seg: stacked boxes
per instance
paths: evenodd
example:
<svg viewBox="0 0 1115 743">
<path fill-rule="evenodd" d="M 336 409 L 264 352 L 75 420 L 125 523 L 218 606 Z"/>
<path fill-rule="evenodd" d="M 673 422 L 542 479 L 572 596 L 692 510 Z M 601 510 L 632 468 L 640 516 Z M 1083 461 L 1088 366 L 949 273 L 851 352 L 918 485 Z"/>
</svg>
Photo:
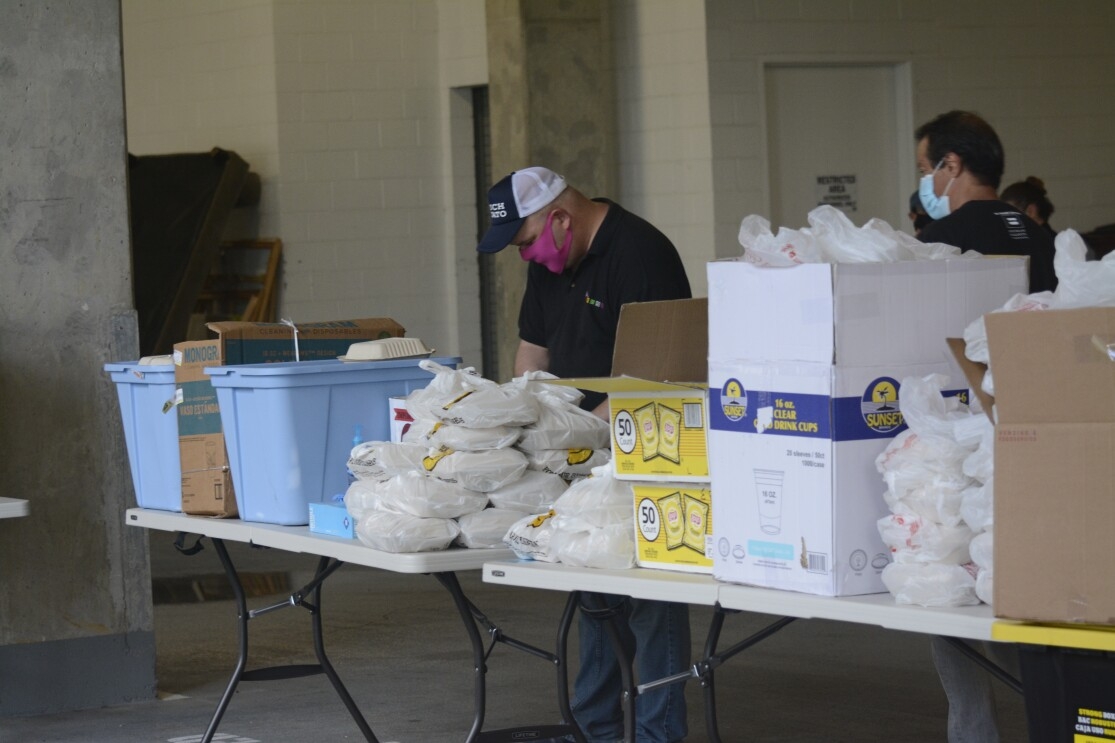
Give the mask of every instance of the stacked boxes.
<svg viewBox="0 0 1115 743">
<path fill-rule="evenodd" d="M 949 375 L 958 394 L 966 394 L 963 377 L 954 367 L 944 339 L 961 334 L 970 321 L 1001 305 L 1028 285 L 1025 258 L 845 264 L 808 264 L 787 268 L 760 268 L 737 260 L 709 263 L 709 455 L 713 490 L 714 574 L 718 579 L 824 595 L 852 595 L 885 591 L 879 575 L 890 559 L 877 531 L 876 521 L 888 512 L 874 459 L 905 426 L 900 405 L 900 379 L 936 373 Z"/>
<path fill-rule="evenodd" d="M 712 572 L 712 562 L 707 550 L 712 521 L 707 444 L 707 390 L 704 380 L 706 373 L 708 303 L 704 298 L 627 304 L 621 310 L 610 378 L 567 380 L 571 386 L 609 393 L 614 476 L 630 482 L 634 492 L 636 559 L 640 566 L 703 573 Z"/>
<path fill-rule="evenodd" d="M 207 326 L 218 335 L 215 339 L 174 344 L 174 355 L 181 468 L 181 510 L 191 514 L 230 517 L 238 514 L 217 397 L 204 368 L 228 364 L 259 364 L 294 360 L 296 347 L 300 360 L 333 359 L 344 354 L 352 343 L 404 335 L 403 326 L 388 318 L 365 319 L 299 324 L 294 328 L 282 323 L 216 322 Z"/>
</svg>

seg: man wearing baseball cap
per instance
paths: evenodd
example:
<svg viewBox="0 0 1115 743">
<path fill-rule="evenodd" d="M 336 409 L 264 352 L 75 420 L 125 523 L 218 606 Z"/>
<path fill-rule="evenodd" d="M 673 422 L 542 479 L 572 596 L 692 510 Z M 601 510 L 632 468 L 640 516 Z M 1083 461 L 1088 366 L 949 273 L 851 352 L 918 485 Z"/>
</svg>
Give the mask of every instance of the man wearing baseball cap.
<svg viewBox="0 0 1115 743">
<path fill-rule="evenodd" d="M 671 240 L 647 221 L 607 199 L 591 199 L 567 184 L 564 177 L 545 167 L 530 167 L 511 173 L 489 189 L 488 196 L 491 226 L 477 247 L 480 252 L 495 253 L 512 244 L 528 264 L 526 288 L 519 315 L 519 343 L 514 366 L 515 377 L 533 370 L 544 370 L 561 377 L 609 377 L 621 305 L 632 302 L 690 298 L 691 292 L 684 266 Z M 680 603 L 640 600 L 596 593 L 587 606 L 615 608 L 621 638 L 636 661 L 639 679 L 650 681 L 686 671 L 691 663 L 688 606 Z M 602 621 L 579 613 L 580 661 L 572 701 L 574 716 L 590 743 L 610 743 L 624 739 L 620 671 Z M 688 735 L 683 684 L 671 684 L 640 695 L 637 706 L 637 739 L 649 743 L 676 743 Z M 608 420 L 607 398 L 604 394 L 587 392 L 581 406 Z"/>
</svg>

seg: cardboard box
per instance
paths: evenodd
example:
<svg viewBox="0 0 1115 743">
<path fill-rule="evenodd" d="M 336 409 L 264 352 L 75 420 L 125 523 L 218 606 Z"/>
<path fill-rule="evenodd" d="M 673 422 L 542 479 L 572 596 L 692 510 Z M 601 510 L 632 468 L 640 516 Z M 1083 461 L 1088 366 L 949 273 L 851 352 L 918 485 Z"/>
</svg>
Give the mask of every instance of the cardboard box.
<svg viewBox="0 0 1115 743">
<path fill-rule="evenodd" d="M 636 482 L 631 484 L 634 492 L 636 519 L 636 558 L 638 566 L 708 574 L 712 572 L 711 543 L 712 495 L 707 483 L 662 483 Z"/>
<path fill-rule="evenodd" d="M 966 385 L 945 344 L 946 337 L 960 335 L 972 319 L 999 307 L 1027 284 L 1027 269 L 1024 257 L 858 264 L 809 264 L 788 268 L 761 268 L 738 261 L 709 263 L 709 451 L 713 490 L 714 576 L 721 580 L 834 596 L 885 592 L 880 576 L 890 558 L 875 523 L 888 512 L 875 459 L 905 426 L 901 411 L 900 383 L 903 378 L 941 372 L 950 376 L 958 394 L 966 393 Z"/>
<path fill-rule="evenodd" d="M 220 363 L 221 349 L 219 340 L 206 340 L 174 344 L 173 358 L 175 363 L 176 411 L 178 417 L 179 451 L 181 467 L 182 509 L 187 514 L 227 517 L 234 517 L 238 514 L 216 393 L 203 369 Z"/>
<path fill-rule="evenodd" d="M 355 538 L 355 523 L 343 503 L 325 502 L 310 502 L 309 507 L 309 530 L 312 532 L 347 538 Z"/>
<path fill-rule="evenodd" d="M 1111 550 L 1112 526 L 1115 522 L 1115 365 L 1104 346 L 1115 343 L 1115 307 L 990 314 L 986 319 L 997 416 L 995 458 L 994 612 L 1000 617 L 1041 622 L 1115 624 L 1115 590 L 1110 579 L 1115 572 L 1115 550 Z"/>
<path fill-rule="evenodd" d="M 208 328 L 218 336 L 214 339 L 174 344 L 176 396 L 182 476 L 182 510 L 188 514 L 229 517 L 238 515 L 216 393 L 203 369 L 208 366 L 295 361 L 295 330 L 285 323 L 209 322 Z M 297 349 L 299 360 L 333 359 L 346 353 L 351 343 L 405 335 L 405 329 L 389 317 L 297 324 Z"/>
<path fill-rule="evenodd" d="M 627 304 L 621 310 L 612 365 L 613 377 L 564 380 L 556 383 L 608 393 L 612 428 L 612 459 L 615 478 L 626 480 L 682 482 L 708 482 L 707 425 L 707 333 L 708 304 L 705 298 Z"/>
</svg>

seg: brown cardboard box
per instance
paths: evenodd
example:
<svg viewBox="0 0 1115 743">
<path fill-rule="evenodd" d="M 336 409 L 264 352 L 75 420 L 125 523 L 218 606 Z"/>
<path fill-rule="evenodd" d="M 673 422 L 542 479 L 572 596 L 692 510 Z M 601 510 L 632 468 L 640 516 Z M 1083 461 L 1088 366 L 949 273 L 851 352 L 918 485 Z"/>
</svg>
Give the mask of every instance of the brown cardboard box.
<svg viewBox="0 0 1115 743">
<path fill-rule="evenodd" d="M 202 369 L 208 367 L 235 364 L 271 363 L 295 360 L 295 332 L 289 325 L 279 323 L 215 322 L 207 325 L 217 338 L 204 341 L 185 342 L 174 345 L 175 372 L 180 456 L 182 468 L 182 508 L 184 513 L 234 518 L 238 513 L 215 390 Z M 405 335 L 405 329 L 391 318 L 368 318 L 363 319 L 297 324 L 298 360 L 332 359 L 345 354 L 352 343 Z"/>
<path fill-rule="evenodd" d="M 1110 547 L 1115 524 L 1115 363 L 1100 347 L 1115 342 L 1115 307 L 990 314 L 986 318 L 998 420 L 995 447 L 994 609 L 997 616 L 1029 621 L 1115 624 L 1115 551 Z"/>
</svg>

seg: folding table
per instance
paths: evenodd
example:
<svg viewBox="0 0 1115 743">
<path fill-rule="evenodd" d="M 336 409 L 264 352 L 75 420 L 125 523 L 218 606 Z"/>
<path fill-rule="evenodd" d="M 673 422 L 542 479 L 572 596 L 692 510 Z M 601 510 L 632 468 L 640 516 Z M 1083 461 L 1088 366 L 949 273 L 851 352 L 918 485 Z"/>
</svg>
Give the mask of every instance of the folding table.
<svg viewBox="0 0 1115 743">
<path fill-rule="evenodd" d="M 399 573 L 430 574 L 450 593 L 472 644 L 474 667 L 474 718 L 465 743 L 501 743 L 505 741 L 538 740 L 570 734 L 583 743 L 583 737 L 569 712 L 563 638 L 559 638 L 556 655 L 507 637 L 466 597 L 456 577 L 456 571 L 480 568 L 484 562 L 512 556 L 508 549 L 452 549 L 417 553 L 390 553 L 371 549 L 357 540 L 312 533 L 307 526 L 284 526 L 231 519 L 219 519 L 136 507 L 126 511 L 127 525 L 210 538 L 233 590 L 238 619 L 239 655 L 226 689 L 200 742 L 210 743 L 240 681 L 284 679 L 324 673 L 368 742 L 378 741 L 326 655 L 322 634 L 321 588 L 324 581 L 346 562 Z M 486 658 L 497 641 L 545 660 L 556 667 L 563 724 L 527 726 L 482 732 L 486 702 Z M 225 540 L 314 555 L 319 558 L 312 581 L 279 603 L 249 611 L 243 586 L 225 546 Z M 312 613 L 311 633 L 317 664 L 293 664 L 248 670 L 248 628 L 250 620 L 289 606 L 300 606 Z M 482 625 L 493 643 L 486 651 L 478 625 Z"/>
<path fill-rule="evenodd" d="M 997 621 L 988 605 L 939 609 L 897 605 L 890 593 L 837 598 L 723 583 L 708 575 L 642 568 L 607 570 L 574 567 L 562 564 L 516 560 L 503 560 L 484 564 L 482 575 L 484 582 L 570 592 L 569 604 L 575 609 L 581 593 L 609 593 L 644 599 L 671 601 L 714 607 L 702 657 L 687 672 L 634 685 L 631 658 L 627 658 L 609 625 L 609 635 L 620 662 L 626 741 L 635 742 L 634 700 L 640 694 L 663 685 L 697 678 L 703 688 L 707 734 L 713 743 L 720 741 L 716 719 L 714 672 L 726 660 L 770 636 L 798 618 L 817 618 L 878 625 L 886 628 L 944 636 L 954 642 L 959 649 L 1016 691 L 1022 691 L 1021 683 L 960 640 L 1002 640 L 992 632 Z M 726 614 L 742 610 L 779 616 L 778 620 L 721 652 L 716 649 Z M 568 608 L 561 622 L 570 623 L 572 611 Z M 559 629 L 559 635 L 569 631 L 567 623 Z"/>
</svg>

